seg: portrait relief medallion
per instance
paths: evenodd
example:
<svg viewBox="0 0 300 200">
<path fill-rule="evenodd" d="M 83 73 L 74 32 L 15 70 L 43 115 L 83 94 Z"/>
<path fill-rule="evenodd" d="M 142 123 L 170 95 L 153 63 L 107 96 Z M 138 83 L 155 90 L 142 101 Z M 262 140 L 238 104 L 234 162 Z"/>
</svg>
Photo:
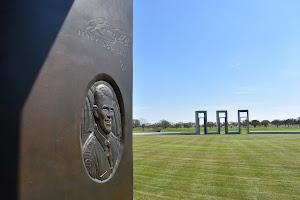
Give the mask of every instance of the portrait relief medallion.
<svg viewBox="0 0 300 200">
<path fill-rule="evenodd" d="M 94 180 L 102 182 L 112 177 L 114 173 L 117 169 L 119 160 L 118 160 L 122 144 L 122 132 L 121 113 L 117 96 L 112 86 L 107 81 L 96 81 L 89 90 L 83 104 L 81 127 L 81 136 L 80 134 L 83 163 L 85 167 L 87 174 Z"/>
</svg>

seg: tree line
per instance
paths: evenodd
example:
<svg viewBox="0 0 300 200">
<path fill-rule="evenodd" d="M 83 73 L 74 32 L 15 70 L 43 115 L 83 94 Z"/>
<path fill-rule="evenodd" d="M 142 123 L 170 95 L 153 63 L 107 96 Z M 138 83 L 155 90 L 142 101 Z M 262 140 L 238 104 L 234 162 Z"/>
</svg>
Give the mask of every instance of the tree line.
<svg viewBox="0 0 300 200">
<path fill-rule="evenodd" d="M 132 122 L 132 127 L 135 128 L 142 128 L 142 130 L 147 129 L 155 129 L 176 128 L 194 128 L 196 123 L 192 122 L 185 122 L 187 123 L 181 122 L 173 123 L 163 119 L 156 123 L 148 123 L 146 119 L 142 118 L 140 119 L 133 119 Z M 296 118 L 298 119 L 291 118 L 283 120 L 275 119 L 273 121 L 265 120 L 260 121 L 258 120 L 253 120 L 249 122 L 249 125 L 253 126 L 255 128 L 258 126 L 263 126 L 267 128 L 270 124 L 276 126 L 277 128 L 282 125 L 287 126 L 299 125 L 300 127 L 300 117 Z M 207 125 L 210 129 L 214 127 L 216 127 L 216 122 L 207 121 Z M 232 128 L 238 126 L 238 122 L 232 122 L 232 121 L 227 124 Z M 241 123 L 241 126 L 246 127 L 247 125 L 247 120 L 243 120 Z M 223 122 L 222 124 L 221 122 L 221 126 L 225 126 L 225 122 Z"/>
<path fill-rule="evenodd" d="M 291 118 L 283 120 L 276 119 L 270 122 L 271 121 L 265 120 L 261 121 L 261 122 L 258 120 L 253 120 L 251 121 L 251 125 L 255 126 L 253 127 L 255 128 L 257 126 L 263 126 L 267 127 L 270 123 L 271 124 L 277 127 L 277 128 L 282 125 L 286 126 L 290 127 L 288 126 L 299 125 L 300 127 L 300 117 L 296 118 L 298 119 Z"/>
<path fill-rule="evenodd" d="M 191 122 L 184 123 L 184 122 L 173 123 L 168 121 L 164 119 L 163 119 L 156 123 L 148 123 L 146 119 L 140 118 L 142 119 L 133 119 L 132 122 L 132 127 L 135 128 L 139 128 L 146 129 L 144 128 L 151 129 L 157 129 L 174 128 L 193 128 L 195 125 L 195 123 Z"/>
</svg>

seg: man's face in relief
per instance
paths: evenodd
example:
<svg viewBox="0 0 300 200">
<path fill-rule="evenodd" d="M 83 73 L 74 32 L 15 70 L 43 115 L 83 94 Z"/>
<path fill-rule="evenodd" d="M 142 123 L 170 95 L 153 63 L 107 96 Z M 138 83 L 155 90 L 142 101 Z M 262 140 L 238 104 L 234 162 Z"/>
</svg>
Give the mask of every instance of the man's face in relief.
<svg viewBox="0 0 300 200">
<path fill-rule="evenodd" d="M 111 132 L 112 128 L 113 119 L 114 113 L 114 107 L 113 109 L 114 104 L 113 100 L 112 100 L 107 96 L 102 96 L 101 99 L 100 97 L 96 103 L 97 109 L 96 111 L 98 116 L 98 124 L 99 124 L 101 129 L 103 130 L 105 134 L 109 134 Z"/>
</svg>

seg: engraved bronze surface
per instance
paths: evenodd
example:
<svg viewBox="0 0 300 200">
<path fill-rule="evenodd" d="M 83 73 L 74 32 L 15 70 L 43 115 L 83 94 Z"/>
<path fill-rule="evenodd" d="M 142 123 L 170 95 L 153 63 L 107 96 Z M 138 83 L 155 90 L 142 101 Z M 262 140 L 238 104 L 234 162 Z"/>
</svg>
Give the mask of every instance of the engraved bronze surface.
<svg viewBox="0 0 300 200">
<path fill-rule="evenodd" d="M 121 116 L 118 100 L 114 91 L 110 84 L 104 81 L 97 81 L 89 90 L 83 106 L 81 128 L 81 139 L 83 160 L 87 171 L 91 178 L 102 181 L 108 179 L 112 174 L 116 166 L 119 153 L 122 135 Z"/>
<path fill-rule="evenodd" d="M 24 1 L 10 0 L 1 2 L 0 61 L 0 87 L 3 94 L 0 99 L 4 114 L 0 118 L 4 142 L 1 146 L 1 176 L 5 193 L 11 199 L 34 200 L 55 199 L 62 200 L 66 199 L 79 200 L 85 199 L 118 200 L 133 199 L 132 121 L 132 43 L 133 39 L 132 0 L 58 0 L 44 1 L 28 0 Z M 117 139 L 111 139 L 110 144 L 119 140 L 119 150 L 116 157 L 112 151 L 106 162 L 110 163 L 110 156 L 113 168 L 100 178 L 92 171 L 88 172 L 84 159 L 83 147 L 90 135 L 94 130 L 95 118 L 94 113 L 90 110 L 93 120 L 83 122 L 83 111 L 85 104 L 85 100 L 90 89 L 97 81 L 102 81 L 112 92 L 120 110 L 119 122 L 112 121 L 111 127 L 106 127 L 110 137 L 113 133 Z"/>
</svg>

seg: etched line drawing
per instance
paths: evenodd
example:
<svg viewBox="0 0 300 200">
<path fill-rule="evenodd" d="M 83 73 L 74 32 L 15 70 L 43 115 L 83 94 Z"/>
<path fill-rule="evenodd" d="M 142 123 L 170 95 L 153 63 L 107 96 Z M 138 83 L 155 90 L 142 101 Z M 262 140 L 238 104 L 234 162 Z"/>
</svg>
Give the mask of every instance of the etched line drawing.
<svg viewBox="0 0 300 200">
<path fill-rule="evenodd" d="M 126 46 L 128 46 L 129 42 L 128 37 L 120 32 L 122 31 L 108 24 L 105 18 L 101 17 L 99 18 L 93 19 L 89 21 L 88 22 L 88 26 L 86 29 L 87 32 L 89 32 L 99 39 L 109 43 L 116 44 L 116 42 L 119 42 L 125 45 Z"/>
<path fill-rule="evenodd" d="M 121 115 L 117 97 L 113 89 L 110 84 L 104 81 L 97 81 L 89 90 L 83 106 L 81 128 L 81 137 L 83 161 L 86 169 L 91 178 L 102 181 L 108 179 L 113 173 L 115 169 L 120 149 L 120 144 L 122 136 Z"/>
<path fill-rule="evenodd" d="M 120 57 L 120 67 L 121 71 L 125 72 L 126 70 L 126 66 L 125 64 L 127 59 L 128 51 L 130 44 L 131 46 L 130 41 L 127 35 L 123 33 L 124 32 L 120 29 L 116 28 L 108 23 L 106 19 L 102 17 L 100 17 L 88 21 L 87 23 L 87 27 L 82 29 L 78 29 L 77 32 L 77 36 L 78 36 L 87 40 L 93 42 L 93 43 L 103 47 L 104 49 L 117 55 Z"/>
</svg>

